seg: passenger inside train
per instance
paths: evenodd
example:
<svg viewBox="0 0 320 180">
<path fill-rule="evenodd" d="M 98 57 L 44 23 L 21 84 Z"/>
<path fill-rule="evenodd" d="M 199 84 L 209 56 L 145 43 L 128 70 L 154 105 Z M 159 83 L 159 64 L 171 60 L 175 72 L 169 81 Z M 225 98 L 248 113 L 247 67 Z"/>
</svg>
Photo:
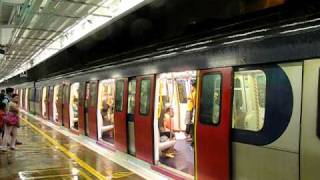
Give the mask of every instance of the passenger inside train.
<svg viewBox="0 0 320 180">
<path fill-rule="evenodd" d="M 98 110 L 98 117 L 97 115 L 98 123 L 98 139 L 112 144 L 114 143 L 114 105 L 115 87 L 115 83 L 114 79 L 107 79 L 109 80 L 104 80 L 100 82 L 99 86 L 98 105 L 99 109 Z"/>
<path fill-rule="evenodd" d="M 165 73 L 158 75 L 156 85 L 156 112 L 157 116 L 155 116 L 158 127 L 154 129 L 159 132 L 159 139 L 156 147 L 159 147 L 159 156 L 158 158 L 160 163 L 183 172 L 193 175 L 194 173 L 194 157 L 193 140 L 195 108 L 196 88 L 196 71 L 186 71 L 188 72 L 170 73 Z"/>
</svg>

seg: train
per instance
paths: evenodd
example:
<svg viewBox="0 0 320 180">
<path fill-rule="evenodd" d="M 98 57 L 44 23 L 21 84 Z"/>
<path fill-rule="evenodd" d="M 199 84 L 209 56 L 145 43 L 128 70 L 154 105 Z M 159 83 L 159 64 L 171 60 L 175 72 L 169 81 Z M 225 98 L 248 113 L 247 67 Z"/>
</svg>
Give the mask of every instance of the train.
<svg viewBox="0 0 320 180">
<path fill-rule="evenodd" d="M 155 54 L 133 61 L 90 69 L 86 71 L 76 72 L 12 85 L 20 96 L 20 107 L 25 110 L 55 124 L 69 129 L 73 133 L 91 138 L 101 145 L 112 150 L 129 154 L 151 165 L 153 169 L 177 179 L 257 179 L 261 180 L 274 179 L 307 180 L 318 179 L 320 162 L 319 75 L 320 64 L 319 37 L 319 18 L 309 17 L 267 28 L 257 28 L 253 30 L 230 35 L 218 40 L 207 39 L 194 43 L 167 49 L 159 54 Z"/>
</svg>

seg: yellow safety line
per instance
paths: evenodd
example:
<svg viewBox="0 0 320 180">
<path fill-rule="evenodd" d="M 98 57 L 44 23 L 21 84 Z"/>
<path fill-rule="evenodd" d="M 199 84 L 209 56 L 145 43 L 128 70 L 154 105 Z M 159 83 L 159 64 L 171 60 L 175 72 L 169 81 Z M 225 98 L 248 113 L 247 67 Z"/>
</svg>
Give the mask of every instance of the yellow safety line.
<svg viewBox="0 0 320 180">
<path fill-rule="evenodd" d="M 72 176 L 72 177 L 76 175 L 68 174 L 61 174 L 59 175 L 51 175 L 41 176 L 27 177 L 23 177 L 24 180 L 33 179 L 31 180 L 36 179 L 46 179 L 50 178 L 63 177 L 68 177 Z"/>
<path fill-rule="evenodd" d="M 84 172 L 80 170 L 79 171 L 79 175 L 83 177 L 87 180 L 91 180 L 93 178 L 91 178 Z"/>
<path fill-rule="evenodd" d="M 133 172 L 116 172 L 112 174 L 112 178 L 117 179 L 127 177 L 134 174 Z"/>
<path fill-rule="evenodd" d="M 103 180 L 108 178 L 97 171 L 85 162 L 78 157 L 73 153 L 69 151 L 55 140 L 35 126 L 27 120 L 23 118 L 22 119 L 22 120 L 36 131 L 44 137 L 52 144 L 56 146 L 57 148 L 58 149 L 75 161 L 83 168 L 85 169 L 96 177 L 100 180 Z M 109 179 L 111 179 L 111 175 L 110 174 Z"/>
</svg>

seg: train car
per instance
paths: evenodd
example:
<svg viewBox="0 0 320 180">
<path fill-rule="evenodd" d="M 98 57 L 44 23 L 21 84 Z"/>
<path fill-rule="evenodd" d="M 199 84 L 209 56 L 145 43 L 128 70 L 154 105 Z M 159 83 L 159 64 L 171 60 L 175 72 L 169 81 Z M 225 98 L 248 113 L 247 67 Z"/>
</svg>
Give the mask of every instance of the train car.
<svg viewBox="0 0 320 180">
<path fill-rule="evenodd" d="M 316 59 L 288 63 L 266 64 L 245 66 L 221 67 L 194 69 L 177 72 L 159 68 L 156 73 L 144 72 L 151 69 L 149 64 L 142 64 L 132 67 L 109 69 L 101 71 L 75 75 L 69 77 L 37 82 L 35 87 L 28 87 L 24 89 L 26 99 L 24 108 L 33 114 L 35 104 L 42 104 L 42 116 L 49 119 L 58 125 L 62 125 L 76 133 L 86 135 L 109 147 L 132 155 L 153 165 L 154 169 L 167 173 L 171 171 L 179 176 L 202 179 L 243 179 L 297 179 L 317 174 L 316 168 L 319 163 L 319 155 L 315 150 L 320 144 L 317 130 L 317 101 L 318 85 L 311 80 L 319 79 L 318 72 L 320 61 Z M 193 91 L 197 93 L 192 112 L 188 114 L 188 102 Z M 194 134 L 188 134 L 186 121 L 189 117 L 190 124 L 195 124 Z M 36 98 L 32 102 L 30 93 L 40 93 L 41 98 Z"/>
<path fill-rule="evenodd" d="M 139 60 L 55 77 L 34 82 L 33 87 L 26 85 L 19 85 L 22 90 L 22 107 L 31 113 L 40 106 L 41 111 L 39 115 L 60 126 L 64 126 L 76 134 L 88 136 L 107 148 L 129 154 L 151 165 L 153 169 L 177 179 L 267 179 L 300 179 L 304 180 L 315 179 L 319 176 L 320 154 L 318 150 L 320 146 L 319 94 L 319 76 L 320 60 L 314 56 L 320 55 L 313 48 L 308 49 L 301 41 L 317 39 L 319 32 L 314 30 L 315 26 L 301 27 L 302 22 L 267 30 L 262 29 L 230 36 L 218 44 L 208 40 L 189 45 L 176 52 L 178 48 L 174 48 L 162 54 Z"/>
</svg>

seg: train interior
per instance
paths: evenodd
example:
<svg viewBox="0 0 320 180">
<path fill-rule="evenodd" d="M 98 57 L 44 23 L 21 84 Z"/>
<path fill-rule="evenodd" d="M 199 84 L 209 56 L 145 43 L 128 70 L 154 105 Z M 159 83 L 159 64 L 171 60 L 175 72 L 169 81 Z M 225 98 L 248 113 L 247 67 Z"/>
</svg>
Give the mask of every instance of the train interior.
<svg viewBox="0 0 320 180">
<path fill-rule="evenodd" d="M 57 108 L 58 104 L 57 105 L 58 101 L 58 97 L 59 85 L 55 85 L 57 86 L 54 86 L 53 103 L 52 101 L 53 105 L 53 120 L 54 122 L 58 122 L 58 106 Z"/>
<path fill-rule="evenodd" d="M 70 128 L 77 131 L 79 130 L 79 125 L 78 121 L 79 115 L 78 117 L 79 97 L 79 88 L 80 84 L 78 83 L 73 83 L 70 88 L 70 101 L 69 105 L 70 123 Z"/>
<path fill-rule="evenodd" d="M 100 81 L 99 85 L 98 98 L 97 119 L 98 133 L 98 139 L 112 144 L 114 143 L 114 108 L 115 102 L 114 104 L 115 90 L 115 80 L 113 79 L 106 79 L 108 80 L 104 80 Z"/>
<path fill-rule="evenodd" d="M 156 82 L 156 90 L 155 127 L 155 149 L 160 149 L 156 153 L 155 159 L 162 164 L 169 167 L 194 176 L 194 120 L 195 110 L 196 88 L 196 71 L 185 71 L 187 72 L 169 73 L 158 74 Z"/>
<path fill-rule="evenodd" d="M 262 129 L 264 121 L 265 111 L 266 87 L 266 76 L 264 72 L 260 70 L 247 70 L 243 71 L 238 71 L 234 73 L 234 93 L 232 123 L 233 128 L 241 129 L 253 131 L 258 131 Z"/>
</svg>

